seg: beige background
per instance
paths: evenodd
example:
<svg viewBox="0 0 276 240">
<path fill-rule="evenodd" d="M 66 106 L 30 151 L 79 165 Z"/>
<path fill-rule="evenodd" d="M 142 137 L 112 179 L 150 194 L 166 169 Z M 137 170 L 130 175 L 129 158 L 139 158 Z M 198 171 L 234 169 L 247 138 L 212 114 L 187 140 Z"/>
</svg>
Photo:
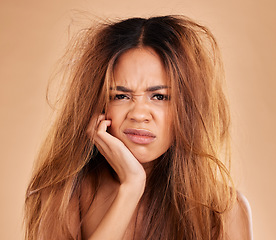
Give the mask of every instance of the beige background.
<svg viewBox="0 0 276 240">
<path fill-rule="evenodd" d="M 185 14 L 209 26 L 215 35 L 221 47 L 225 63 L 228 89 L 230 102 L 233 118 L 233 163 L 234 177 L 238 187 L 248 198 L 252 206 L 255 239 L 266 240 L 275 239 L 275 206 L 276 194 L 275 187 L 276 173 L 275 169 L 276 141 L 276 111 L 275 107 L 276 99 L 276 65 L 276 20 L 274 0 L 255 1 L 251 0 L 214 1 L 178 0 L 96 0 L 0 0 L 0 98 L 1 110 L 0 123 L 1 129 L 0 148 L 0 170 L 1 184 L 0 213 L 0 239 L 10 240 L 23 238 L 21 226 L 24 197 L 25 190 L 31 173 L 32 164 L 43 135 L 49 113 L 49 109 L 45 100 L 47 82 L 58 58 L 61 54 L 68 39 L 68 32 L 80 28 L 81 23 L 87 14 L 81 11 L 85 11 L 102 18 L 108 17 L 145 16 L 159 14 Z"/>
</svg>

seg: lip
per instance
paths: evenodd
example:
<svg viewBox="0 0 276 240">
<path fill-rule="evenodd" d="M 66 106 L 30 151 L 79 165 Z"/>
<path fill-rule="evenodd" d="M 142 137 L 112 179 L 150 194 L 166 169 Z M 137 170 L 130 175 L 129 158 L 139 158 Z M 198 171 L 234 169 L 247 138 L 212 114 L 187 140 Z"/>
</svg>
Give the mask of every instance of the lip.
<svg viewBox="0 0 276 240">
<path fill-rule="evenodd" d="M 123 131 L 125 135 L 126 135 L 128 139 L 134 143 L 139 144 L 149 144 L 156 140 L 156 135 L 154 135 L 151 131 L 142 129 L 126 129 Z"/>
</svg>

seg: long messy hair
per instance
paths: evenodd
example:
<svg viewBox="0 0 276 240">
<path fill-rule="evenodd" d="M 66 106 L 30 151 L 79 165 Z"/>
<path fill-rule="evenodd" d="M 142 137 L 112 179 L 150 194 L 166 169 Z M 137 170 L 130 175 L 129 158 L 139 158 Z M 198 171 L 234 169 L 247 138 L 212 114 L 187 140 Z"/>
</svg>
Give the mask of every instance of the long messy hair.
<svg viewBox="0 0 276 240">
<path fill-rule="evenodd" d="M 68 82 L 59 111 L 49 133 L 42 146 L 32 178 L 27 190 L 25 208 L 26 239 L 36 239 L 42 237 L 46 239 L 79 239 L 81 230 L 78 234 L 72 234 L 68 226 L 69 211 L 79 211 L 79 207 L 72 208 L 72 199 L 81 195 L 81 185 L 86 175 L 93 179 L 94 195 L 99 187 L 101 170 L 107 166 L 104 159 L 95 149 L 93 142 L 85 133 L 91 118 L 99 116 L 108 105 L 108 94 L 115 64 L 121 54 L 131 49 L 141 47 L 150 47 L 159 55 L 163 62 L 171 85 L 171 102 L 174 118 L 173 126 L 174 138 L 172 146 L 156 162 L 148 178 L 145 193 L 141 201 L 146 202 L 146 214 L 142 221 L 144 228 L 141 239 L 217 239 L 223 235 L 223 214 L 231 205 L 235 196 L 230 176 L 225 163 L 230 161 L 228 152 L 229 128 L 229 111 L 222 87 L 224 75 L 221 59 L 216 40 L 207 28 L 183 16 L 163 16 L 147 18 L 133 18 L 111 23 L 106 22 L 83 30 L 70 44 L 62 62 L 66 72 L 65 76 Z M 81 228 L 82 214 L 79 228 Z"/>
</svg>

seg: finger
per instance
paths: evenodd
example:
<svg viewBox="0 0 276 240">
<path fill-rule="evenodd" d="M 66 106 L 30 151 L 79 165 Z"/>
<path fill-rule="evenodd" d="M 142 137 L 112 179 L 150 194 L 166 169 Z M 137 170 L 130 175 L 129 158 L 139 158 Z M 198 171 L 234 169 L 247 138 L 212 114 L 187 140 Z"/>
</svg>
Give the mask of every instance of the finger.
<svg viewBox="0 0 276 240">
<path fill-rule="evenodd" d="M 98 116 L 93 116 L 90 121 L 88 125 L 88 128 L 91 129 L 95 129 L 98 125 L 100 122 L 101 121 L 105 119 L 105 115 L 103 114 L 102 114 Z"/>
<path fill-rule="evenodd" d="M 89 123 L 86 131 L 89 136 L 92 137 L 93 137 L 94 134 L 100 122 L 105 119 L 105 115 L 103 114 L 102 114 L 98 116 L 93 116 L 90 121 Z"/>
<path fill-rule="evenodd" d="M 98 132 L 97 130 L 98 134 L 100 132 L 106 132 L 107 128 L 107 127 L 111 126 L 111 120 L 101 120 L 98 126 Z"/>
<path fill-rule="evenodd" d="M 99 125 L 95 135 L 94 138 L 97 143 L 102 146 L 104 145 L 108 145 L 106 147 L 110 148 L 109 144 L 110 144 L 114 141 L 114 137 L 107 132 L 107 127 L 111 125 L 111 120 L 102 120 Z"/>
<path fill-rule="evenodd" d="M 94 138 L 97 143 L 103 146 L 104 143 L 105 145 L 112 140 L 112 136 L 108 133 L 107 132 L 107 126 L 108 128 L 111 124 L 111 120 L 100 120 L 103 118 L 101 117 L 100 116 L 99 121 L 100 121 L 95 135 Z"/>
<path fill-rule="evenodd" d="M 101 121 L 105 119 L 105 114 L 102 114 L 98 116 L 97 121 L 97 127 Z"/>
</svg>

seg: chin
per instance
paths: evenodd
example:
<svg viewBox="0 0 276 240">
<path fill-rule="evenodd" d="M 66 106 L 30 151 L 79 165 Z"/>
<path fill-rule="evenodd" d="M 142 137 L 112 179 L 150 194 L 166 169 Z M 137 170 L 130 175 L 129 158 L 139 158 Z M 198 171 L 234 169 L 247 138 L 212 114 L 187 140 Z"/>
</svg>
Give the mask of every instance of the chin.
<svg viewBox="0 0 276 240">
<path fill-rule="evenodd" d="M 154 148 L 149 148 L 149 147 L 145 145 L 137 146 L 130 146 L 126 144 L 126 145 L 130 151 L 131 151 L 134 156 L 141 164 L 148 163 L 154 161 L 164 154 L 166 151 L 165 152 L 161 151 L 156 151 L 156 147 Z"/>
<path fill-rule="evenodd" d="M 140 156 L 134 155 L 135 157 L 141 164 L 151 162 L 155 160 L 155 158 L 151 158 L 144 156 Z"/>
<path fill-rule="evenodd" d="M 134 156 L 141 164 L 148 163 L 154 161 L 159 158 L 159 154 L 158 157 L 156 154 L 156 156 L 151 154 L 147 154 L 139 153 L 132 152 Z"/>
</svg>

